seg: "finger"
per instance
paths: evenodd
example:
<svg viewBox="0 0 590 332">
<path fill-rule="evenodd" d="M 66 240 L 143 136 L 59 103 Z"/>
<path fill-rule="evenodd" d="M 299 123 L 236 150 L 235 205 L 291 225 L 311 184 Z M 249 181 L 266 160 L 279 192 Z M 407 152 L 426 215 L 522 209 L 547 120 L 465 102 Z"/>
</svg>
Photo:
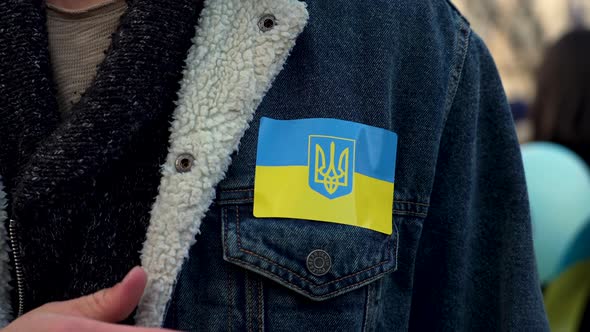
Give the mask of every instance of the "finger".
<svg viewBox="0 0 590 332">
<path fill-rule="evenodd" d="M 52 303 L 40 308 L 41 311 L 61 314 L 81 316 L 87 318 L 100 321 L 114 323 L 122 321 L 130 315 L 138 304 L 147 283 L 147 276 L 144 270 L 139 267 L 134 267 L 122 281 L 111 288 L 105 289 L 83 297 L 68 301 Z"/>
</svg>

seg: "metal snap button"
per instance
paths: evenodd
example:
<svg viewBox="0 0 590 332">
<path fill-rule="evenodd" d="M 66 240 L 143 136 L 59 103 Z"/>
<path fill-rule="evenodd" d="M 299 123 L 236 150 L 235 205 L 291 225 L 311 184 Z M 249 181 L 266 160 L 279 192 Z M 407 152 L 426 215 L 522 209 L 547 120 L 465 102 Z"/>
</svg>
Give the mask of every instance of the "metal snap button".
<svg viewBox="0 0 590 332">
<path fill-rule="evenodd" d="M 274 15 L 270 14 L 264 14 L 259 20 L 258 25 L 259 29 L 263 32 L 266 32 L 271 30 L 275 27 L 276 23 L 276 18 Z"/>
<path fill-rule="evenodd" d="M 185 173 L 190 171 L 191 170 L 194 163 L 194 158 L 191 154 L 185 153 L 187 154 L 182 154 L 177 157 L 175 164 L 176 170 L 181 173 Z"/>
<path fill-rule="evenodd" d="M 317 249 L 311 252 L 307 257 L 307 268 L 313 275 L 318 276 L 322 276 L 328 273 L 331 268 L 332 264 L 330 255 L 324 250 Z"/>
</svg>

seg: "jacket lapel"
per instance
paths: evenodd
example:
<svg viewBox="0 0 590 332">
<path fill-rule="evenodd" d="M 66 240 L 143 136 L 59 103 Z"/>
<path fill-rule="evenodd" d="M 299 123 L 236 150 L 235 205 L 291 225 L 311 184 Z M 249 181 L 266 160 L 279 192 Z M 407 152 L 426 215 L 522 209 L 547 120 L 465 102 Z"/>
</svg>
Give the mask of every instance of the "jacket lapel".
<svg viewBox="0 0 590 332">
<path fill-rule="evenodd" d="M 59 117 L 50 76 L 50 70 L 44 9 L 40 0 L 32 1 L 19 1 L 9 0 L 0 2 L 0 12 L 2 16 L 0 20 L 0 171 L 8 188 L 12 188 L 16 181 L 17 173 L 27 164 L 29 156 L 35 151 L 37 144 L 57 127 Z"/>
<path fill-rule="evenodd" d="M 95 80 L 78 103 L 72 107 L 72 116 L 55 128 L 56 111 L 55 98 L 46 96 L 51 90 L 43 80 L 43 96 L 50 101 L 46 108 L 35 98 L 36 94 L 27 90 L 18 94 L 30 93 L 19 102 L 33 103 L 39 112 L 29 115 L 30 111 L 19 104 L 9 105 L 7 111 L 14 115 L 15 122 L 37 125 L 43 124 L 47 119 L 51 119 L 45 130 L 30 139 L 36 143 L 25 164 L 20 166 L 14 188 L 10 188 L 11 200 L 16 212 L 49 204 L 63 192 L 74 193 L 91 189 L 100 173 L 108 172 L 132 147 L 142 135 L 149 135 L 149 130 L 160 123 L 167 122 L 172 112 L 186 54 L 190 46 L 202 1 L 188 0 L 131 0 L 127 11 L 122 17 L 119 29 L 113 36 L 112 44 L 105 59 L 99 67 Z M 44 53 L 37 56 L 47 68 L 48 55 Z M 14 135 L 29 136 L 28 132 L 15 132 L 14 128 L 6 128 Z M 45 31 L 39 30 L 40 39 L 46 40 Z M 42 19 L 32 25 L 43 25 Z M 32 8 L 31 12 L 36 13 L 42 10 Z"/>
<path fill-rule="evenodd" d="M 150 280 L 137 312 L 136 320 L 139 325 L 158 326 L 162 324 L 166 306 L 171 296 L 174 283 L 199 229 L 201 221 L 215 197 L 215 188 L 229 167 L 231 154 L 235 151 L 257 107 L 276 76 L 280 71 L 298 36 L 305 26 L 308 16 L 305 3 L 295 0 L 207 0 L 203 11 L 194 44 L 189 53 L 179 95 L 178 107 L 175 111 L 171 131 L 169 155 L 162 169 L 162 178 L 159 194 L 153 207 L 150 224 L 142 253 L 142 264 L 148 273 Z M 194 157 L 194 165 L 189 172 L 178 172 L 175 167 L 176 158 L 187 153 Z"/>
</svg>

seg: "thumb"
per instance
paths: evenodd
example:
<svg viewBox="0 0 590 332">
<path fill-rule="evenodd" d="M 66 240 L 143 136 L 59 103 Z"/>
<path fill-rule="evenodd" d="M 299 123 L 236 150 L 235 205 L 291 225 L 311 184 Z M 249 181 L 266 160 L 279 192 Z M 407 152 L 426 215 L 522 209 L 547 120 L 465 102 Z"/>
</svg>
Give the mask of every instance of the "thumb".
<svg viewBox="0 0 590 332">
<path fill-rule="evenodd" d="M 95 320 L 112 323 L 116 323 L 122 321 L 130 315 L 138 304 L 147 283 L 147 274 L 141 267 L 134 267 L 121 282 L 110 288 L 101 290 L 92 294 L 68 301 L 52 303 L 38 309 L 45 312 L 74 315 Z"/>
</svg>

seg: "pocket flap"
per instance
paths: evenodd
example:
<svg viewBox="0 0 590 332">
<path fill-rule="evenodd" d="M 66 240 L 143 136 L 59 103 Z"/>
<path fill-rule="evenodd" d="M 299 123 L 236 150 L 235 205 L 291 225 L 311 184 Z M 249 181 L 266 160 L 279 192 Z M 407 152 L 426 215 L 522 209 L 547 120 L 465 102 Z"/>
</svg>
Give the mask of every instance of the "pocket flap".
<svg viewBox="0 0 590 332">
<path fill-rule="evenodd" d="M 398 238 L 395 222 L 393 234 L 389 236 L 378 232 L 358 227 L 324 222 L 290 219 L 257 218 L 253 216 L 252 204 L 236 204 L 222 207 L 224 260 L 265 276 L 313 300 L 324 300 L 358 288 L 378 279 L 388 272 L 394 271 L 397 267 L 397 254 Z"/>
</svg>

